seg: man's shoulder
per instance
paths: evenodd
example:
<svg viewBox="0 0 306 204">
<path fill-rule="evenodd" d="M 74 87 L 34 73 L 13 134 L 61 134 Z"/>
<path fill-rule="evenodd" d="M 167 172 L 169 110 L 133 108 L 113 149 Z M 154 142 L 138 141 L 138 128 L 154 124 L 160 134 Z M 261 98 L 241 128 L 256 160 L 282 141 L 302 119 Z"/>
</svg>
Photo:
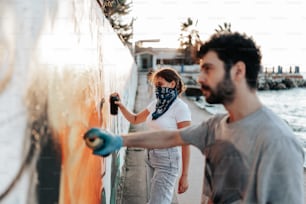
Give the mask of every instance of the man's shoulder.
<svg viewBox="0 0 306 204">
<path fill-rule="evenodd" d="M 258 124 L 258 126 L 259 130 L 263 130 L 261 134 L 265 134 L 272 135 L 269 137 L 273 137 L 274 136 L 279 138 L 282 137 L 286 138 L 289 137 L 289 138 L 294 137 L 294 133 L 288 122 L 283 118 L 282 118 L 276 114 L 271 110 L 268 108 L 264 108 L 263 110 L 264 118 L 263 116 L 260 120 L 260 124 Z"/>
<path fill-rule="evenodd" d="M 291 144 L 296 147 L 300 148 L 301 142 L 295 134 L 292 128 L 286 120 L 282 118 L 275 114 L 272 110 L 267 109 L 265 110 L 266 118 L 258 125 L 257 129 L 259 130 L 257 134 L 260 139 L 264 145 L 265 146 L 273 146 L 273 148 L 278 148 L 276 147 L 287 149 L 287 147 Z"/>
<path fill-rule="evenodd" d="M 224 113 L 220 113 L 216 114 L 207 120 L 207 123 L 212 124 L 220 123 L 222 120 L 226 120 L 226 119 L 228 116 L 228 114 Z"/>
</svg>

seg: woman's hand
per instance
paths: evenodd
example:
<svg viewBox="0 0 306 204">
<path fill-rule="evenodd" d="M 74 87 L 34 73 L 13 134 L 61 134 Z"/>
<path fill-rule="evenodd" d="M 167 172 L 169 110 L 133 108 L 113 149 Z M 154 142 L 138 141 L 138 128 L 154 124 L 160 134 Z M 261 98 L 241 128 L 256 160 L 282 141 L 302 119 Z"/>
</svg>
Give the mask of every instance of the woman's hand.
<svg viewBox="0 0 306 204">
<path fill-rule="evenodd" d="M 178 188 L 178 193 L 181 194 L 187 191 L 187 190 L 189 186 L 188 180 L 188 176 L 186 175 L 182 175 L 180 178 Z"/>
<path fill-rule="evenodd" d="M 114 101 L 115 104 L 118 105 L 119 109 L 121 105 L 122 105 L 121 100 L 119 93 L 115 92 L 110 95 L 115 96 L 117 96 L 118 100 Z"/>
</svg>

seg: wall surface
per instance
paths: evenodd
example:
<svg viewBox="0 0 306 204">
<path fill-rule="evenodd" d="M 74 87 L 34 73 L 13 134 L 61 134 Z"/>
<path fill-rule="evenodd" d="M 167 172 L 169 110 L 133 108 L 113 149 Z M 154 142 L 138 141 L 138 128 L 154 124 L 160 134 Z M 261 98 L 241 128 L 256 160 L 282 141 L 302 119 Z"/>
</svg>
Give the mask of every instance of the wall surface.
<svg viewBox="0 0 306 204">
<path fill-rule="evenodd" d="M 104 159 L 93 155 L 90 149 L 85 146 L 82 136 L 89 127 L 101 127 L 116 133 L 128 132 L 129 124 L 120 116 L 110 116 L 109 111 L 109 95 L 113 92 L 119 92 L 121 98 L 128 108 L 132 110 L 136 93 L 137 79 L 137 69 L 133 59 L 127 47 L 123 45 L 103 15 L 96 1 L 90 0 L 29 0 L 25 1 L 17 0 L 0 0 L 0 163 L 0 203 L 8 204 L 39 203 L 53 203 L 70 204 L 99 203 L 103 200 L 107 203 L 112 203 L 116 194 L 115 190 L 124 160 L 125 149 Z M 105 196 L 101 197 L 102 189 Z"/>
</svg>

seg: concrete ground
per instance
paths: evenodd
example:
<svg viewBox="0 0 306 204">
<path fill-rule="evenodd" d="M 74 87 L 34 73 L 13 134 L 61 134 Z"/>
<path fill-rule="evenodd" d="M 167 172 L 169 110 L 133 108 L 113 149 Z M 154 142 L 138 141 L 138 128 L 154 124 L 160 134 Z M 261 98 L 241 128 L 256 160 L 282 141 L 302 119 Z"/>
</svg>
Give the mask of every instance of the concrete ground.
<svg viewBox="0 0 306 204">
<path fill-rule="evenodd" d="M 123 180 L 122 204 L 145 204 L 146 202 L 147 191 L 146 186 L 146 172 L 144 159 L 145 157 L 145 150 L 141 148 L 128 148 L 127 150 L 125 166 L 125 172 Z M 204 158 L 200 151 L 191 145 L 191 152 L 189 176 L 189 189 L 183 194 L 177 195 L 178 204 L 200 204 L 203 176 Z M 151 94 L 146 82 L 146 72 L 140 72 L 138 79 L 138 88 L 135 103 L 135 113 L 146 107 L 150 100 Z M 205 111 L 200 109 L 190 100 L 183 96 L 183 100 L 188 104 L 192 114 L 192 124 L 196 124 L 208 119 L 211 115 Z M 131 132 L 145 130 L 144 124 L 131 127 Z M 306 189 L 306 176 L 304 176 L 304 189 Z M 306 194 L 304 193 L 305 202 L 306 204 Z"/>
<path fill-rule="evenodd" d="M 145 204 L 147 196 L 146 181 L 145 155 L 145 149 L 141 148 L 127 148 L 125 166 L 124 164 L 125 171 L 125 175 L 123 175 L 123 185 L 122 200 L 121 204 Z M 146 72 L 138 72 L 139 75 L 138 80 L 138 87 L 136 95 L 134 112 L 138 112 L 145 108 L 149 101 L 150 94 L 149 93 L 149 88 L 146 81 Z M 130 132 L 141 131 L 145 130 L 144 124 L 140 124 L 138 125 L 132 125 L 130 131 Z"/>
</svg>

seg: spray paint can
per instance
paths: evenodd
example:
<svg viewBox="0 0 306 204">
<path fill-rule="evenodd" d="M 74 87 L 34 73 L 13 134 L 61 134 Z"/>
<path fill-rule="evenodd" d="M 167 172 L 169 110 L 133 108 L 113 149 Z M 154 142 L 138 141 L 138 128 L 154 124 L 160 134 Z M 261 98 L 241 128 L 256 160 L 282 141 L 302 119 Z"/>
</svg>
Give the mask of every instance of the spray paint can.
<svg viewBox="0 0 306 204">
<path fill-rule="evenodd" d="M 118 113 L 118 105 L 114 103 L 116 102 L 114 101 L 119 101 L 119 96 L 117 94 L 113 94 L 111 95 L 110 96 L 110 113 L 113 115 L 117 115 Z"/>
<path fill-rule="evenodd" d="M 90 148 L 94 150 L 99 149 L 101 146 L 102 148 L 102 146 L 104 142 L 104 140 L 100 138 L 95 136 L 96 137 L 89 137 L 85 136 L 84 138 L 86 145 Z"/>
</svg>

